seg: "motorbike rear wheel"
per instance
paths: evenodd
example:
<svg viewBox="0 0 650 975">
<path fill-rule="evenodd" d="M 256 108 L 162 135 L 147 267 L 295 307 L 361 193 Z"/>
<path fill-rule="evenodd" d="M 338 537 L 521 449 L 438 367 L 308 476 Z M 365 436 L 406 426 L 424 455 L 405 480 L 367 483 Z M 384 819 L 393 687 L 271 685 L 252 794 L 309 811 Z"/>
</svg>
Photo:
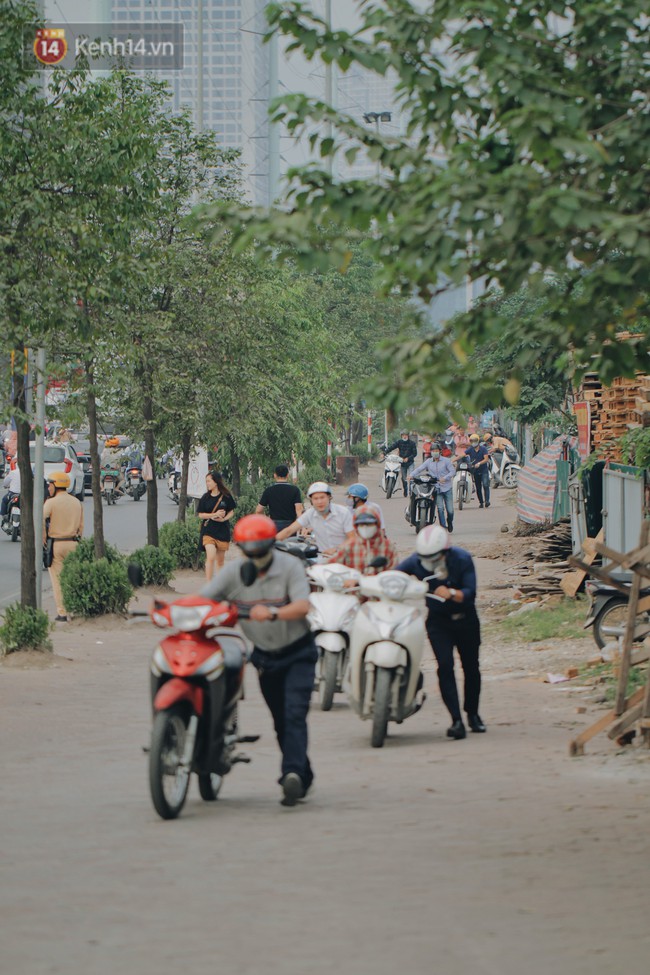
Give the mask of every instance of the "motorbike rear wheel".
<svg viewBox="0 0 650 975">
<path fill-rule="evenodd" d="M 628 613 L 628 601 L 623 597 L 613 597 L 600 611 L 593 622 L 593 633 L 595 641 L 600 649 L 604 647 L 609 643 L 616 640 L 620 633 L 614 632 L 604 632 L 608 630 L 618 630 L 624 634 Z M 636 622 L 633 644 L 641 643 L 645 638 L 650 630 L 650 615 L 641 613 Z"/>
<path fill-rule="evenodd" d="M 386 498 L 389 499 L 391 498 L 394 489 L 395 483 L 395 479 L 391 478 L 386 481 Z"/>
<path fill-rule="evenodd" d="M 504 470 L 502 475 L 503 483 L 506 488 L 513 489 L 517 487 L 519 471 L 512 466 L 507 466 Z"/>
<path fill-rule="evenodd" d="M 158 712 L 154 719 L 149 757 L 149 781 L 152 800 L 157 813 L 164 819 L 172 819 L 177 817 L 181 811 L 185 802 L 189 786 L 190 771 L 178 768 L 182 761 L 189 721 L 189 715 L 187 707 L 177 704 L 167 710 Z"/>
<path fill-rule="evenodd" d="M 204 801 L 217 801 L 223 782 L 223 776 L 213 772 L 214 773 L 199 774 L 198 778 L 199 786 L 199 790 L 201 797 Z"/>
<path fill-rule="evenodd" d="M 461 480 L 458 485 L 457 492 L 457 505 L 460 511 L 462 510 L 465 499 L 465 484 L 463 480 Z"/>
<path fill-rule="evenodd" d="M 338 654 L 327 650 L 323 650 L 321 659 L 319 687 L 320 707 L 322 711 L 329 711 L 332 707 L 334 696 L 336 690 L 338 674 Z"/>
<path fill-rule="evenodd" d="M 18 526 L 13 526 L 11 532 L 11 541 L 16 543 L 19 539 L 20 530 Z"/>
<path fill-rule="evenodd" d="M 374 704 L 371 739 L 371 745 L 375 748 L 383 747 L 384 742 L 387 732 L 390 710 L 391 687 L 393 678 L 393 672 L 381 667 L 376 669 L 375 684 Z"/>
</svg>

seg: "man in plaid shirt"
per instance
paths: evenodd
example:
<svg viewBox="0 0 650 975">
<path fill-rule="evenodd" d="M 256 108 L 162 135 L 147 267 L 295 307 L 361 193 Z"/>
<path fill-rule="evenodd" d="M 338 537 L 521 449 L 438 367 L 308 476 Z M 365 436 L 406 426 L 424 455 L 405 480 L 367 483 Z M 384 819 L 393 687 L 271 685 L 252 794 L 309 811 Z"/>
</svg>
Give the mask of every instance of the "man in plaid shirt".
<svg viewBox="0 0 650 975">
<path fill-rule="evenodd" d="M 385 535 L 380 529 L 379 517 L 375 511 L 368 507 L 364 506 L 355 510 L 353 518 L 354 535 L 349 539 L 327 560 L 342 564 L 355 569 L 364 574 L 374 574 L 379 571 L 392 568 L 397 562 L 398 556 L 396 546 Z M 379 570 L 370 567 L 370 563 L 379 556 L 385 557 L 388 561 L 386 566 Z"/>
</svg>

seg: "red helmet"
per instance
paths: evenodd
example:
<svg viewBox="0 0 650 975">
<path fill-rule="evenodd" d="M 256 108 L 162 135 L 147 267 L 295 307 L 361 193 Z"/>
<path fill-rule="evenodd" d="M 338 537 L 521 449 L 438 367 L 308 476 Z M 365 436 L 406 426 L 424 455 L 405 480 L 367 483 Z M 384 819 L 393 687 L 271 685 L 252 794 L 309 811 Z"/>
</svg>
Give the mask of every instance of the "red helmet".
<svg viewBox="0 0 650 975">
<path fill-rule="evenodd" d="M 273 521 L 265 515 L 259 514 L 250 514 L 238 520 L 233 532 L 233 540 L 247 556 L 257 556 L 264 555 L 275 543 L 277 530 Z"/>
</svg>

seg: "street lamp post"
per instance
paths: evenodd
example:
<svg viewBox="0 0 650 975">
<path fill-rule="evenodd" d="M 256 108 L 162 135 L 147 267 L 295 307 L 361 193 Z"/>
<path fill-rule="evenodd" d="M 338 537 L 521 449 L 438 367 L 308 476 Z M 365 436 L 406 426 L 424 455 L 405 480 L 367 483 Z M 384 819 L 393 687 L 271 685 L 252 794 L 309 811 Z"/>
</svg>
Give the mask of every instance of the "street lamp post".
<svg viewBox="0 0 650 975">
<path fill-rule="evenodd" d="M 367 124 L 375 124 L 378 137 L 379 135 L 379 126 L 380 122 L 390 122 L 392 119 L 392 113 L 388 111 L 370 112 L 364 113 L 363 118 Z M 384 411 L 384 441 L 386 445 L 388 441 L 388 416 L 387 411 Z M 381 173 L 381 163 L 378 159 L 377 166 L 377 178 Z"/>
</svg>

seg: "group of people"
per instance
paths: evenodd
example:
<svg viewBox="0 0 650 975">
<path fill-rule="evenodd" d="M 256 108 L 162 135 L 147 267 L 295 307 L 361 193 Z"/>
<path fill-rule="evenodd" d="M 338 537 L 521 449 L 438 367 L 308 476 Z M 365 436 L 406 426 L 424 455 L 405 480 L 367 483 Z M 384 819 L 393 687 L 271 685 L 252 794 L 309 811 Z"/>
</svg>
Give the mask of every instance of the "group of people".
<svg viewBox="0 0 650 975">
<path fill-rule="evenodd" d="M 379 571 L 371 566 L 378 555 L 386 559 L 385 569 L 394 568 L 427 582 L 429 593 L 437 597 L 427 601 L 427 633 L 437 661 L 440 692 L 452 720 L 446 736 L 457 741 L 466 737 L 467 727 L 463 719 L 454 671 L 454 649 L 458 649 L 464 674 L 464 709 L 470 731 L 482 734 L 486 729 L 478 711 L 481 682 L 479 664 L 480 626 L 475 606 L 476 574 L 471 554 L 452 545 L 448 532 L 441 526 L 429 526 L 417 535 L 416 551 L 400 562 L 395 544 L 387 537 L 380 507 L 369 500 L 368 488 L 360 483 L 350 485 L 345 496 L 350 506 L 334 503 L 331 486 L 324 481 L 312 483 L 307 492 L 311 506 L 305 511 L 299 490 L 288 482 L 288 468 L 276 467 L 274 483 L 262 493 L 256 512 L 238 520 L 231 538 L 254 569 L 243 573 L 241 561 L 231 561 L 214 576 L 210 576 L 201 593 L 214 600 L 227 599 L 246 612 L 241 627 L 254 646 L 251 660 L 258 672 L 261 692 L 270 711 L 282 755 L 280 780 L 282 805 L 293 806 L 307 795 L 315 776 L 308 755 L 307 717 L 314 683 L 318 651 L 307 622 L 310 587 L 304 568 L 299 559 L 276 548 L 276 543 L 300 531 L 310 531 L 320 551 L 330 561 L 345 564 L 367 574 Z M 230 537 L 228 522 L 234 509 L 222 506 L 225 485 L 214 473 L 207 480 L 209 490 L 200 503 L 199 515 L 205 523 L 215 522 Z M 204 538 L 205 550 L 212 544 Z"/>
</svg>

